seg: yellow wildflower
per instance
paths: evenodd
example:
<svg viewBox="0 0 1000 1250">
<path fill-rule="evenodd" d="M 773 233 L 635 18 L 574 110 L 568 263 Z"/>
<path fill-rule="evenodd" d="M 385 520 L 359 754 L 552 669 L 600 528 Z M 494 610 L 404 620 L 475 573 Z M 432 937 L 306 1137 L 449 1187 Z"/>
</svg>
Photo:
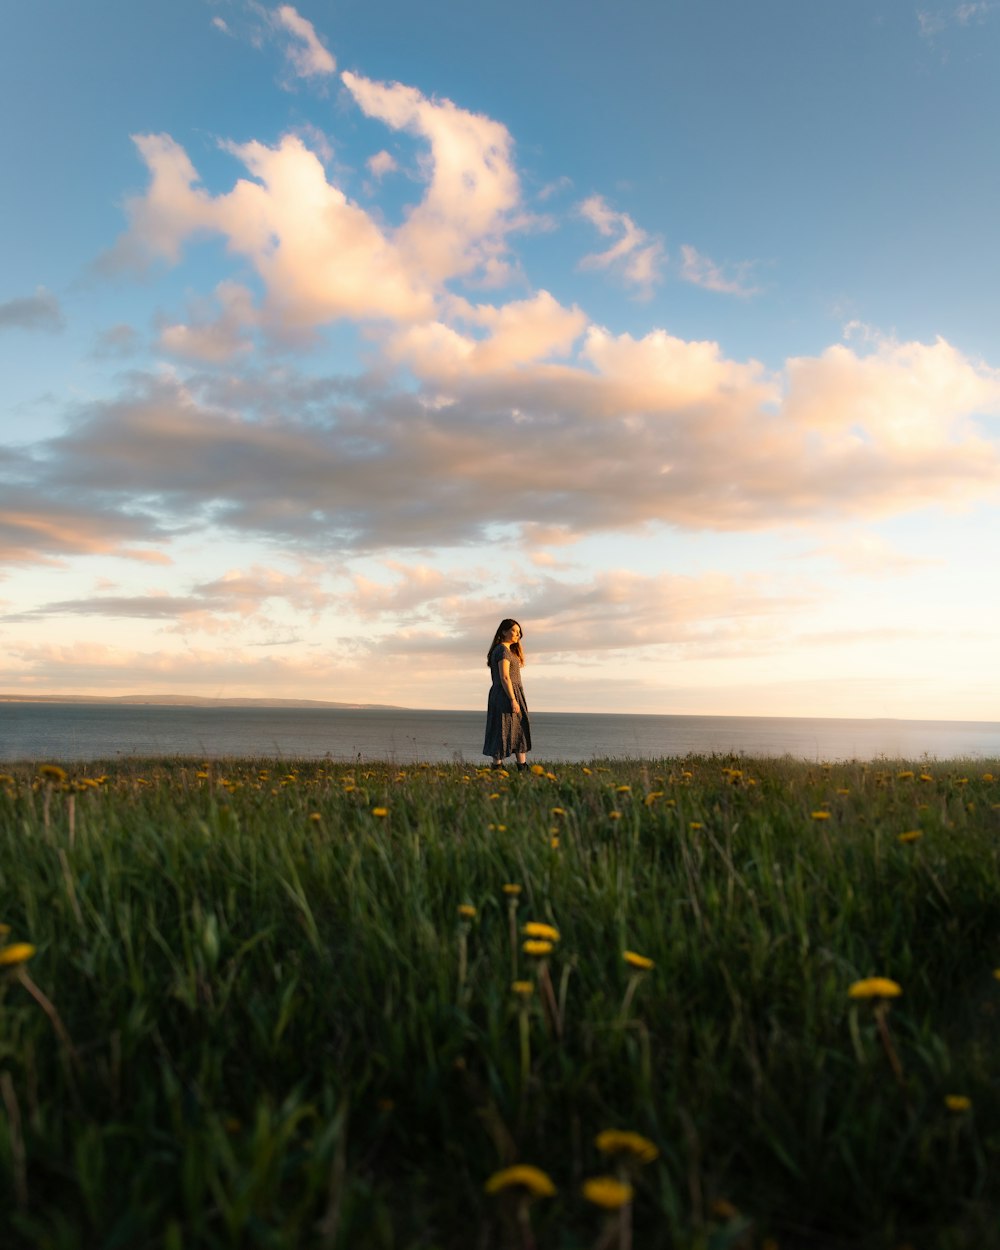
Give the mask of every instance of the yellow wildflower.
<svg viewBox="0 0 1000 1250">
<path fill-rule="evenodd" d="M 645 797 L 644 802 L 647 807 L 651 807 L 657 799 L 663 797 L 664 791 L 650 791 Z"/>
<path fill-rule="evenodd" d="M 520 1187 L 526 1189 L 533 1197 L 551 1197 L 557 1192 L 551 1179 L 543 1170 L 531 1165 L 519 1164 L 501 1170 L 493 1174 L 486 1182 L 484 1188 L 486 1193 L 495 1194 L 512 1187 Z"/>
<path fill-rule="evenodd" d="M 66 771 L 57 765 L 49 764 L 42 764 L 38 771 L 39 776 L 47 780 L 62 782 L 66 781 L 67 777 Z"/>
<path fill-rule="evenodd" d="M 469 904 L 460 904 L 458 907 L 458 913 L 462 918 L 471 919 L 475 917 L 477 913 L 476 908 Z"/>
<path fill-rule="evenodd" d="M 825 810 L 816 810 L 811 812 L 811 816 L 813 820 L 820 821 L 828 820 L 830 817 L 830 813 Z"/>
<path fill-rule="evenodd" d="M 541 776 L 545 775 L 545 771 L 544 767 L 538 764 L 533 764 L 531 767 L 531 773 L 536 776 Z"/>
<path fill-rule="evenodd" d="M 552 817 L 562 817 L 567 814 L 565 809 L 561 807 L 554 807 L 550 809 Z"/>
<path fill-rule="evenodd" d="M 627 784 L 621 784 L 616 787 L 616 793 L 622 794 L 626 794 L 631 793 L 631 786 Z"/>
<path fill-rule="evenodd" d="M 952 1094 L 945 1097 L 944 1101 L 948 1110 L 957 1113 L 965 1112 L 971 1109 L 972 1103 L 969 1097 L 962 1095 L 956 1095 Z"/>
<path fill-rule="evenodd" d="M 855 982 L 849 987 L 848 996 L 853 999 L 886 998 L 897 997 L 903 993 L 898 983 L 890 979 L 882 977 L 872 977 Z"/>
<path fill-rule="evenodd" d="M 549 954 L 553 949 L 553 943 L 545 940 L 537 940 L 529 939 L 524 942 L 522 948 L 525 954 L 536 957 L 542 957 Z"/>
<path fill-rule="evenodd" d="M 656 966 L 654 961 L 642 955 L 630 950 L 624 950 L 623 955 L 625 962 L 634 968 L 642 970 L 649 970 Z"/>
<path fill-rule="evenodd" d="M 26 962 L 33 957 L 36 952 L 36 947 L 28 943 L 16 943 L 0 949 L 0 966 L 12 966 Z"/>
<path fill-rule="evenodd" d="M 553 926 L 546 923 L 538 922 L 527 922 L 522 927 L 522 933 L 529 938 L 543 939 L 553 942 L 559 941 L 560 937 L 559 931 Z"/>
<path fill-rule="evenodd" d="M 981 779 L 983 782 L 990 783 L 994 782 L 994 777 L 992 773 L 987 772 L 987 773 L 982 774 Z"/>
<path fill-rule="evenodd" d="M 383 818 L 388 816 L 389 812 L 389 808 L 380 806 L 372 809 L 371 814 L 375 817 Z"/>
<path fill-rule="evenodd" d="M 558 849 L 560 844 L 560 839 L 558 835 L 552 835 L 550 839 L 550 845 L 552 849 Z"/>
<path fill-rule="evenodd" d="M 898 841 L 905 844 L 914 842 L 922 836 L 922 830 L 909 830 L 898 835 Z"/>
<path fill-rule="evenodd" d="M 611 1154 L 630 1154 L 642 1163 L 649 1163 L 658 1157 L 659 1151 L 656 1145 L 650 1140 L 635 1132 L 627 1130 L 608 1129 L 599 1133 L 595 1139 L 596 1146 L 601 1152 Z"/>
<path fill-rule="evenodd" d="M 910 770 L 905 770 L 897 773 L 897 780 L 912 780 L 914 777 L 914 772 Z"/>
<path fill-rule="evenodd" d="M 698 831 L 704 828 L 703 822 L 693 821 L 689 823 L 689 829 L 692 831 Z"/>
<path fill-rule="evenodd" d="M 505 883 L 502 888 L 503 889 L 503 893 L 509 896 L 518 896 L 522 891 L 522 887 L 520 884 L 512 883 Z"/>
<path fill-rule="evenodd" d="M 849 796 L 850 792 L 849 788 L 838 788 L 836 792 L 839 796 Z"/>
<path fill-rule="evenodd" d="M 582 1187 L 583 1196 L 589 1201 L 606 1209 L 615 1210 L 631 1202 L 634 1196 L 634 1190 L 632 1186 L 611 1176 L 598 1176 L 586 1180 Z"/>
<path fill-rule="evenodd" d="M 923 782 L 929 782 L 933 781 L 932 775 L 925 773 L 921 773 L 919 779 Z"/>
<path fill-rule="evenodd" d="M 592 770 L 589 768 L 584 766 L 581 771 L 584 775 L 588 776 L 592 776 Z"/>
<path fill-rule="evenodd" d="M 621 819 L 621 812 L 618 810 L 613 810 L 608 813 L 609 820 L 616 821 Z"/>
<path fill-rule="evenodd" d="M 314 823 L 318 823 L 322 821 L 322 816 L 320 812 L 313 811 L 310 815 L 309 820 Z"/>
<path fill-rule="evenodd" d="M 516 994 L 523 997 L 528 997 L 533 993 L 534 987 L 533 982 L 524 980 L 515 980 L 511 986 L 512 991 Z"/>
</svg>

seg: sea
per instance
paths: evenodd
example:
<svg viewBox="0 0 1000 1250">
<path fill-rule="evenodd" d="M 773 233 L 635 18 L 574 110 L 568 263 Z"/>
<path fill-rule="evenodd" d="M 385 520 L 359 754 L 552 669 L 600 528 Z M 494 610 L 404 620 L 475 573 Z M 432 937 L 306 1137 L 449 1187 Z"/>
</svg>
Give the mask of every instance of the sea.
<svg viewBox="0 0 1000 1250">
<path fill-rule="evenodd" d="M 161 757 L 360 761 L 482 763 L 484 712 L 410 709 L 59 703 L 47 702 L 0 702 L 0 761 L 76 762 Z M 820 762 L 852 760 L 1000 759 L 1000 722 L 532 712 L 533 761 L 584 762 L 594 759 L 664 759 L 698 755 L 788 757 Z"/>
</svg>

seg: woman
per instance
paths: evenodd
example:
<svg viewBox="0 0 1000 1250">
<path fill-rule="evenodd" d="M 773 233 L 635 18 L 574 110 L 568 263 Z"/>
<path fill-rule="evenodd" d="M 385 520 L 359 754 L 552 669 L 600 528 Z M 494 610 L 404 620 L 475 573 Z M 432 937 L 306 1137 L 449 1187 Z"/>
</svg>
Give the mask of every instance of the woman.
<svg viewBox="0 0 1000 1250">
<path fill-rule="evenodd" d="M 512 619 L 505 619 L 500 623 L 488 652 L 487 663 L 491 671 L 492 683 L 488 701 L 487 719 L 483 754 L 492 757 L 492 767 L 500 768 L 505 757 L 516 753 L 518 769 L 527 769 L 526 754 L 531 748 L 530 724 L 520 673 L 525 657 L 521 642 L 522 632 L 519 623 Z"/>
</svg>

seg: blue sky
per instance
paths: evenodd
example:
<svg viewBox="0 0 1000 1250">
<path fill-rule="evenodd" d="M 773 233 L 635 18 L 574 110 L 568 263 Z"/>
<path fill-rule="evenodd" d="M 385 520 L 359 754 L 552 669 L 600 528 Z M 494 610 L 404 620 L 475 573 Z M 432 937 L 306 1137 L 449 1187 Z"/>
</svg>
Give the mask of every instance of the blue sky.
<svg viewBox="0 0 1000 1250">
<path fill-rule="evenodd" d="M 1000 409 L 998 76 L 1000 3 L 510 4 L 499 14 L 451 0 L 422 5 L 186 0 L 163 6 L 66 2 L 22 6 L 8 15 L 0 59 L 2 214 L 0 281 L 0 692 L 281 696 L 448 707 L 482 704 L 485 648 L 501 615 L 523 621 L 533 704 L 565 710 L 995 718 L 993 535 L 997 532 Z"/>
</svg>

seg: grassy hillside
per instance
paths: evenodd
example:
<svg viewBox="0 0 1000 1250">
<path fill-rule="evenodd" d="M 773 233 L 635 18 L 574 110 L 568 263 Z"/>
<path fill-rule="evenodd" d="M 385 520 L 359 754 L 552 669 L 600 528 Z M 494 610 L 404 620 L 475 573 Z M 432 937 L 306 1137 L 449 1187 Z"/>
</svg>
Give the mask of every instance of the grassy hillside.
<svg viewBox="0 0 1000 1250">
<path fill-rule="evenodd" d="M 1000 763 L 807 765 L 796 761 L 717 758 L 566 765 L 507 775 L 458 767 L 358 768 L 319 763 L 161 761 L 14 769 L 0 778 L 0 992 L 0 1244 L 14 1248 L 334 1247 L 341 1250 L 665 1247 L 912 1247 L 956 1250 L 1000 1246 Z"/>
</svg>

